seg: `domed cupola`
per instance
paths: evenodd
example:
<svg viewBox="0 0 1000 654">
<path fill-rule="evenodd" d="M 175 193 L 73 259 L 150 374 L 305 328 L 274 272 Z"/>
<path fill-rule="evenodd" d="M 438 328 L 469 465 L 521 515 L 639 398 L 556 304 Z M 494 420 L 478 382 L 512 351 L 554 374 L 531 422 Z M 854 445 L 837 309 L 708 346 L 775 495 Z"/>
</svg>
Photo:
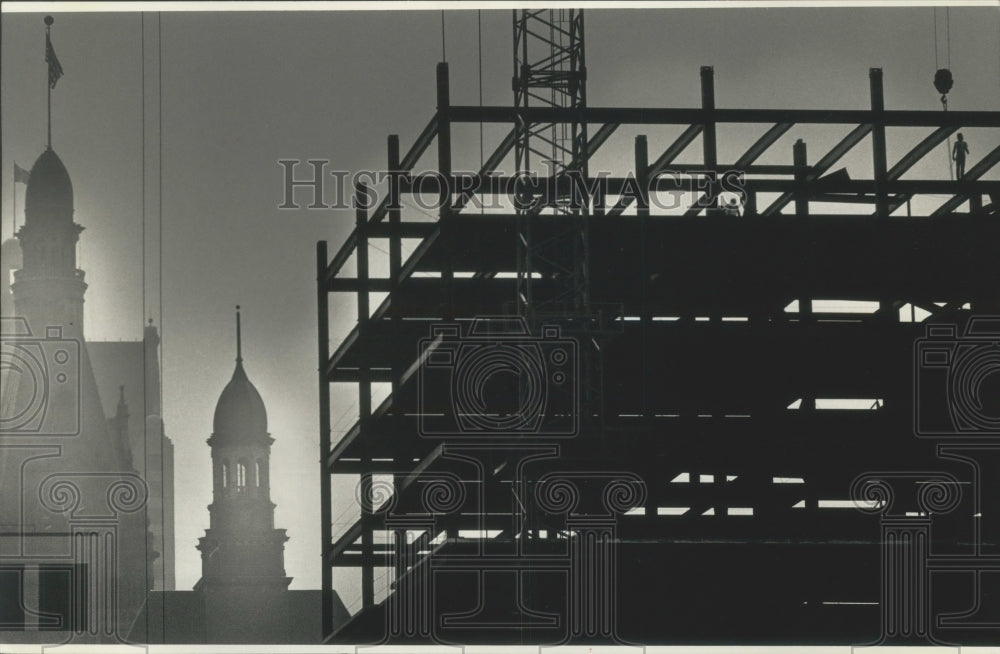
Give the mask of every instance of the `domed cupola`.
<svg viewBox="0 0 1000 654">
<path fill-rule="evenodd" d="M 284 544 L 289 540 L 285 530 L 275 528 L 275 505 L 270 498 L 270 449 L 273 441 L 267 433 L 267 415 L 261 396 L 246 375 L 242 362 L 239 306 L 237 309 L 237 351 L 236 368 L 217 403 L 214 419 L 214 432 L 208 440 L 212 459 L 213 501 L 209 506 L 210 524 L 197 546 L 202 558 L 202 575 L 194 590 L 203 593 L 206 621 L 212 631 L 206 634 L 209 642 L 264 642 L 287 629 L 287 613 L 277 607 L 288 606 L 287 590 L 291 579 L 284 570 Z"/>
<path fill-rule="evenodd" d="M 38 158 L 31 169 L 25 197 L 25 225 L 54 222 L 72 222 L 73 210 L 73 188 L 68 172 L 55 151 L 48 147 Z"/>
<path fill-rule="evenodd" d="M 237 351 L 236 366 L 231 379 L 223 390 L 215 409 L 213 425 L 213 438 L 218 444 L 270 440 L 267 431 L 267 415 L 265 406 L 260 394 L 248 377 L 244 369 L 241 348 L 241 337 L 240 314 L 237 310 Z"/>
</svg>

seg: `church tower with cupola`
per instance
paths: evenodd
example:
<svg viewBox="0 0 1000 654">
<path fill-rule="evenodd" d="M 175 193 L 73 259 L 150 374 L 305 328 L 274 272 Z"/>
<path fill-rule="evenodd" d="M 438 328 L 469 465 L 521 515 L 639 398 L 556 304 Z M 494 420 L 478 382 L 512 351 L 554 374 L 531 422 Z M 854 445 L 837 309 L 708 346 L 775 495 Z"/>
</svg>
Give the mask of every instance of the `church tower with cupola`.
<svg viewBox="0 0 1000 654">
<path fill-rule="evenodd" d="M 76 254 L 83 227 L 75 222 L 74 185 L 66 165 L 52 146 L 51 95 L 63 73 L 50 38 L 53 17 L 44 17 L 49 108 L 47 145 L 28 172 L 15 167 L 14 184 L 26 184 L 23 224 L 1 247 L 0 324 L 4 364 L 0 370 L 0 562 L 0 643 L 120 643 L 129 632 L 151 589 L 173 587 L 173 477 L 172 442 L 163 434 L 160 406 L 158 339 L 151 325 L 142 341 L 91 341 L 84 338 L 84 298 L 87 287 Z M 68 163 L 86 153 L 62 151 Z M 135 326 L 143 326 L 141 312 Z"/>
<path fill-rule="evenodd" d="M 240 314 L 237 306 L 236 363 L 232 377 L 222 392 L 215 409 L 212 435 L 207 442 L 211 448 L 213 479 L 213 501 L 210 507 L 210 526 L 197 545 L 202 557 L 202 577 L 194 589 L 204 593 L 207 642 L 272 642 L 275 635 L 287 628 L 283 603 L 287 603 L 287 588 L 291 579 L 285 575 L 283 556 L 286 530 L 274 528 L 274 504 L 270 498 L 268 469 L 272 439 L 268 433 L 266 408 L 260 394 L 248 377 L 243 365 Z"/>
<path fill-rule="evenodd" d="M 83 227 L 74 222 L 74 189 L 67 169 L 50 144 L 32 165 L 25 195 L 23 226 L 16 232 L 17 244 L 4 244 L 4 255 L 21 253 L 20 261 L 4 262 L 4 269 L 18 263 L 2 310 L 13 307 L 15 316 L 3 316 L 9 353 L 21 366 L 8 367 L 0 379 L 0 521 L 0 558 L 14 567 L 0 582 L 0 642 L 35 642 L 68 638 L 74 642 L 112 642 L 127 633 L 151 585 L 155 548 L 149 547 L 152 525 L 160 519 L 145 511 L 151 488 L 136 470 L 129 435 L 129 418 L 120 382 L 118 413 L 106 414 L 89 342 L 84 339 L 84 272 L 77 267 L 76 247 Z M 53 622 L 45 625 L 43 613 L 51 613 Z"/>
<path fill-rule="evenodd" d="M 86 285 L 83 271 L 76 268 L 76 247 L 82 227 L 73 221 L 73 187 L 68 173 L 60 158 L 49 146 L 38 158 L 32 168 L 25 198 L 25 223 L 17 235 L 22 253 L 22 267 L 14 273 L 14 282 L 11 288 L 17 315 L 25 317 L 36 330 L 50 326 L 60 326 L 63 338 L 83 339 L 83 301 Z"/>
</svg>

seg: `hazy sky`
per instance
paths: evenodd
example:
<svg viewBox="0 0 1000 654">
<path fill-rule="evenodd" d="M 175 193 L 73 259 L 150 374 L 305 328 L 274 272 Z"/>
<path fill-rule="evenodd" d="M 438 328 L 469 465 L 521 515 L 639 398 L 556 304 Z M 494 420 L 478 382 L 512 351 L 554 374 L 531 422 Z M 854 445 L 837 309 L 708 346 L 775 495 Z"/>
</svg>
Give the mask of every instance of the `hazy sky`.
<svg viewBox="0 0 1000 654">
<path fill-rule="evenodd" d="M 208 439 L 216 399 L 231 375 L 235 350 L 233 304 L 243 304 L 245 368 L 266 402 L 274 444 L 271 473 L 277 527 L 287 528 L 286 568 L 295 588 L 316 588 L 319 582 L 315 292 L 314 247 L 318 239 L 328 239 L 334 252 L 353 226 L 353 211 L 281 211 L 282 175 L 277 159 L 325 158 L 343 170 L 384 168 L 386 134 L 399 133 L 404 151 L 435 112 L 434 64 L 441 59 L 441 15 L 437 12 L 175 13 L 145 14 L 143 40 L 140 14 L 57 14 L 51 37 L 65 72 L 53 94 L 53 144 L 74 180 L 76 220 L 86 228 L 81 237 L 80 264 L 87 274 L 86 331 L 90 340 L 138 339 L 146 315 L 162 327 L 164 420 L 176 448 L 177 588 L 189 589 L 201 575 L 196 540 L 208 525 L 211 488 Z M 586 10 L 586 41 L 590 106 L 698 106 L 700 65 L 714 65 L 718 107 L 868 108 L 868 68 L 883 67 L 887 108 L 941 110 L 932 82 L 935 68 L 933 8 L 822 9 Z M 45 145 L 45 74 L 42 14 L 4 14 L 2 22 L 2 237 L 12 234 L 12 162 L 29 167 Z M 996 8 L 951 8 L 952 110 L 1000 110 L 1000 15 Z M 478 104 L 477 12 L 469 10 L 446 13 L 446 45 L 454 104 Z M 511 12 L 482 12 L 484 103 L 511 103 Z M 806 137 L 812 163 L 850 129 L 794 127 L 763 161 L 789 163 L 794 139 Z M 632 157 L 632 136 L 647 131 L 654 158 L 680 129 L 621 129 L 600 162 L 621 174 Z M 456 170 L 479 167 L 478 126 L 456 133 Z M 758 134 L 721 127 L 720 162 L 732 161 Z M 996 130 L 965 130 L 973 162 L 1000 142 Z M 947 178 L 947 159 L 943 151 L 909 173 L 909 178 Z M 334 421 L 346 430 L 356 409 L 347 387 L 334 395 Z M 871 177 L 870 150 L 866 142 L 846 159 L 855 178 Z M 898 157 L 927 130 L 890 131 L 890 157 Z M 337 304 L 335 332 L 346 333 L 355 318 L 351 296 Z M 342 480 L 334 515 L 353 512 L 353 480 Z M 946 65 L 945 10 L 938 8 L 940 66 Z M 347 605 L 357 601 L 357 584 L 338 573 Z M 498 130 L 486 128 L 487 155 L 499 140 Z M 23 223 L 23 186 L 18 186 L 18 224 Z M 683 160 L 696 160 L 697 140 Z"/>
</svg>

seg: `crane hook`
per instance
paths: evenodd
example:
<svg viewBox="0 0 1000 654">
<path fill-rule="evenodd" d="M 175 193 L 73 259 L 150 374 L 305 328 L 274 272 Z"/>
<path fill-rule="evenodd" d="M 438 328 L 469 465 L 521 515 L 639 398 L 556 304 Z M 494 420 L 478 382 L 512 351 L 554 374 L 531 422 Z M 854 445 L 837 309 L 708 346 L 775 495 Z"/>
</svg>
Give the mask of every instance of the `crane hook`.
<svg viewBox="0 0 1000 654">
<path fill-rule="evenodd" d="M 947 94 L 952 88 L 954 83 L 952 74 L 950 70 L 946 68 L 942 68 L 937 70 L 934 77 L 934 85 L 936 89 L 941 95 L 941 101 L 943 106 L 947 111 Z"/>
</svg>

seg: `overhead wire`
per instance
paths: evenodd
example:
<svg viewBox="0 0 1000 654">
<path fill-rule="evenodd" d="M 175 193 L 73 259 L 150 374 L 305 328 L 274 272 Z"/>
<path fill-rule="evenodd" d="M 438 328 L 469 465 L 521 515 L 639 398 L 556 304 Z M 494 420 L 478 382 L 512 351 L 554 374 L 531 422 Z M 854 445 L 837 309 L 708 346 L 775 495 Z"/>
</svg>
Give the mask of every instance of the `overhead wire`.
<svg viewBox="0 0 1000 654">
<path fill-rule="evenodd" d="M 950 71 L 951 65 L 950 30 L 950 8 L 946 6 L 946 66 Z M 947 149 L 946 153 L 948 161 L 949 177 L 953 182 L 955 179 L 955 174 L 952 156 L 952 142 L 949 134 L 947 138 Z M 944 111 L 948 110 L 948 104 L 943 101 Z"/>
</svg>

